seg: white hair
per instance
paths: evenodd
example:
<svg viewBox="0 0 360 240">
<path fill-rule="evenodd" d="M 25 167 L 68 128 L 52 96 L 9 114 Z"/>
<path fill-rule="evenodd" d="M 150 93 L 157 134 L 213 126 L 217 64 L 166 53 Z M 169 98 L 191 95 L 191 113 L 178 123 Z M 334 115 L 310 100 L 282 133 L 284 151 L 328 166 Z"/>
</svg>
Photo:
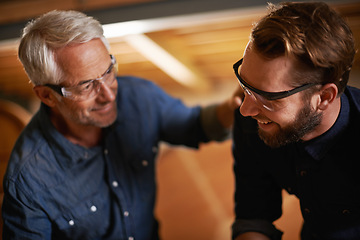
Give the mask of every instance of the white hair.
<svg viewBox="0 0 360 240">
<path fill-rule="evenodd" d="M 63 81 L 64 74 L 63 70 L 59 66 L 56 60 L 55 51 L 68 45 L 74 43 L 85 43 L 97 38 L 101 39 L 105 46 L 109 50 L 109 44 L 103 35 L 103 29 L 99 21 L 80 12 L 74 11 L 62 11 L 54 10 L 43 15 L 27 24 L 24 28 L 18 51 L 19 58 L 22 63 L 29 78 L 34 85 L 43 85 L 47 83 L 58 84 Z"/>
</svg>

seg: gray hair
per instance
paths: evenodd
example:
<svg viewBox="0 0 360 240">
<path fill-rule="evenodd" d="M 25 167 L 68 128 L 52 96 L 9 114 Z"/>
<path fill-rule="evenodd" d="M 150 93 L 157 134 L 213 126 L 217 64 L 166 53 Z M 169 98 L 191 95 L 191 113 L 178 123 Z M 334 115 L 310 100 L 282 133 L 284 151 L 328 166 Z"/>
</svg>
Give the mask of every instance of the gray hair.
<svg viewBox="0 0 360 240">
<path fill-rule="evenodd" d="M 19 58 L 22 63 L 29 78 L 34 85 L 43 85 L 47 83 L 58 84 L 64 80 L 64 72 L 57 63 L 55 54 L 56 50 L 64 47 L 70 44 L 85 43 L 97 38 L 101 39 L 109 51 L 109 44 L 103 35 L 103 29 L 99 21 L 80 12 L 74 11 L 61 11 L 55 10 L 49 12 L 30 22 L 24 28 L 18 51 Z"/>
</svg>

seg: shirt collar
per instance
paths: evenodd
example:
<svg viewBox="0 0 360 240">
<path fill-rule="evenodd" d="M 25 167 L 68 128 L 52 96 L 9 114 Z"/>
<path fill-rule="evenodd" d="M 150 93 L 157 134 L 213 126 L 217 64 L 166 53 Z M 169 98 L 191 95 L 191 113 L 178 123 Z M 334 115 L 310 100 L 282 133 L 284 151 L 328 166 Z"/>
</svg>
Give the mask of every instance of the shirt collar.
<svg viewBox="0 0 360 240">
<path fill-rule="evenodd" d="M 318 137 L 309 141 L 304 142 L 300 143 L 303 147 L 303 148 L 310 156 L 316 160 L 321 160 L 324 156 L 341 138 L 338 137 L 345 129 L 349 123 L 350 116 L 350 110 L 349 101 L 346 95 L 342 93 L 341 100 L 341 107 L 340 112 L 337 119 L 334 124 L 329 130 Z"/>
<path fill-rule="evenodd" d="M 45 104 L 41 103 L 39 114 L 39 118 L 41 129 L 50 147 L 53 151 L 55 155 L 55 158 L 59 160 L 63 164 L 67 164 L 72 165 L 82 160 L 90 159 L 99 152 L 98 147 L 92 148 L 88 148 L 78 145 L 72 143 L 66 138 L 55 128 L 50 119 L 49 114 L 50 109 Z"/>
</svg>

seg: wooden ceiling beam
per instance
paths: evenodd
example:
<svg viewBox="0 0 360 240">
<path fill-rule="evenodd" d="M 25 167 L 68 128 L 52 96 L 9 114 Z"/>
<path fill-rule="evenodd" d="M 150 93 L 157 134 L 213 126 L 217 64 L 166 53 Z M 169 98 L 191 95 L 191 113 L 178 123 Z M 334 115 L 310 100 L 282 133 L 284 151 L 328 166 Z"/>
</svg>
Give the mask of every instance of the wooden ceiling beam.
<svg viewBox="0 0 360 240">
<path fill-rule="evenodd" d="M 76 10 L 85 11 L 103 9 L 115 6 L 119 7 L 120 6 L 132 5 L 140 3 L 154 2 L 159 0 L 60 0 L 62 1 L 56 0 L 15 0 L 13 1 L 7 1 L 1 3 L 0 14 L 0 24 L 5 24 L 17 22 L 27 20 L 35 17 L 47 12 L 55 9 L 60 10 Z"/>
<path fill-rule="evenodd" d="M 146 58 L 173 79 L 182 85 L 198 91 L 208 91 L 211 87 L 211 86 L 202 75 L 190 61 L 184 52 L 186 52 L 184 47 L 182 47 L 180 42 L 175 39 L 168 36 L 161 39 L 159 38 L 155 40 L 154 37 L 149 37 L 143 34 L 134 34 L 134 35 L 123 36 L 124 41 L 141 53 Z M 168 43 L 174 41 L 178 42 L 172 45 Z"/>
</svg>

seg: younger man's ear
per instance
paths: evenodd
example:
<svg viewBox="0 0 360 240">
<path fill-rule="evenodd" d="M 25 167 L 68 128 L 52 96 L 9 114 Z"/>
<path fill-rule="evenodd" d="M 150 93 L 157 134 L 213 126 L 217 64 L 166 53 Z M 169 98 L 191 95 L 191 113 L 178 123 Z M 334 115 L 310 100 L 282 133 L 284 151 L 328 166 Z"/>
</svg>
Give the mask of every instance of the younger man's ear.
<svg viewBox="0 0 360 240">
<path fill-rule="evenodd" d="M 54 96 L 53 90 L 48 87 L 40 85 L 34 87 L 33 90 L 39 99 L 45 104 L 50 107 L 54 107 L 56 104 L 56 100 L 57 102 L 56 96 Z"/>
<path fill-rule="evenodd" d="M 328 83 L 330 84 L 325 84 L 320 90 L 320 102 L 318 106 L 319 109 L 322 110 L 326 110 L 329 106 L 337 97 L 338 93 L 338 89 L 336 85 L 333 83 Z"/>
</svg>

